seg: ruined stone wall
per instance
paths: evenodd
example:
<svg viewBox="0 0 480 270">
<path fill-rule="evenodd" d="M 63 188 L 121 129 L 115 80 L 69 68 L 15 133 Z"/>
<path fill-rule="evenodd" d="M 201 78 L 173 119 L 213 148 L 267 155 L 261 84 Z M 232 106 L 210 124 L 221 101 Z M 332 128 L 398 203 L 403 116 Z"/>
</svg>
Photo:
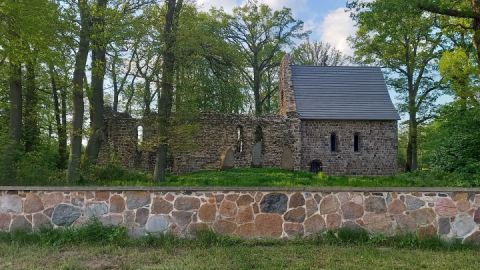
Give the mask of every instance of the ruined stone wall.
<svg viewBox="0 0 480 270">
<path fill-rule="evenodd" d="M 311 160 L 320 160 L 323 166 L 323 170 L 328 174 L 339 175 L 387 175 L 397 173 L 397 125 L 396 121 L 377 121 L 355 120 L 302 120 L 301 128 L 302 146 L 301 150 L 302 156 L 302 169 L 308 170 Z M 337 139 L 337 151 L 331 153 L 330 142 L 330 135 L 335 132 Z M 359 136 L 359 151 L 354 153 L 354 135 L 356 132 Z"/>
<path fill-rule="evenodd" d="M 278 114 L 283 116 L 292 115 L 296 115 L 296 105 L 293 87 L 291 66 L 290 59 L 289 55 L 285 55 L 282 60 L 280 67 L 279 78 L 279 98 L 280 98 Z"/>
<path fill-rule="evenodd" d="M 221 166 L 221 158 L 228 150 L 232 151 L 234 160 L 233 167 L 251 167 L 254 153 L 254 146 L 256 142 L 255 133 L 256 129 L 260 126 L 263 136 L 261 154 L 261 163 L 263 167 L 281 167 L 282 155 L 285 151 L 291 152 L 292 158 L 292 168 L 298 170 L 300 166 L 300 123 L 299 119 L 274 116 L 267 116 L 257 117 L 241 115 L 211 113 L 202 115 L 198 122 L 198 129 L 193 139 L 192 147 L 188 149 L 172 153 L 173 157 L 173 172 L 182 172 L 195 171 L 209 169 L 219 169 Z M 237 128 L 242 128 L 242 152 L 238 148 L 238 132 Z"/>
<path fill-rule="evenodd" d="M 389 235 L 411 233 L 417 233 L 421 236 L 439 235 L 447 238 L 472 240 L 480 243 L 480 189 L 459 190 L 451 189 L 437 190 L 420 189 L 412 190 L 392 189 L 388 191 L 360 189 L 354 191 L 326 189 L 313 190 L 244 190 L 240 191 L 218 190 L 201 190 L 184 187 L 183 192 L 178 189 L 154 188 L 135 189 L 109 188 L 98 189 L 75 187 L 69 188 L 38 188 L 31 190 L 27 187 L 3 187 L 0 191 L 0 231 L 28 230 L 46 228 L 60 228 L 85 224 L 90 218 L 95 217 L 105 225 L 125 226 L 131 235 L 138 236 L 148 233 L 162 233 L 169 232 L 182 236 L 186 236 L 200 229 L 210 229 L 223 234 L 236 235 L 247 238 L 279 238 L 301 236 L 306 236 L 343 227 L 365 229 L 372 233 Z"/>
<path fill-rule="evenodd" d="M 290 118 L 274 116 L 266 116 L 258 117 L 242 115 L 210 113 L 201 114 L 195 125 L 191 136 L 182 134 L 173 135 L 170 144 L 170 158 L 169 169 L 175 173 L 220 169 L 222 165 L 221 158 L 229 150 L 233 155 L 233 163 L 231 167 L 251 167 L 254 153 L 254 147 L 257 142 L 255 132 L 259 127 L 262 132 L 260 161 L 262 167 L 282 167 L 282 156 L 288 153 L 291 157 L 291 169 L 300 170 L 300 120 L 296 118 Z M 155 161 L 154 144 L 156 133 L 154 118 L 137 120 L 132 118 L 112 118 L 107 120 L 106 142 L 101 147 L 99 158 L 99 164 L 106 164 L 110 161 L 116 161 L 126 168 L 143 170 L 153 172 Z M 237 130 L 240 126 L 242 130 L 242 151 L 237 151 L 238 137 Z M 143 144 L 138 143 L 137 126 L 143 126 Z"/>
<path fill-rule="evenodd" d="M 138 162 L 138 153 L 137 149 L 138 139 L 137 130 L 138 122 L 136 119 L 129 117 L 113 117 L 105 120 L 106 125 L 105 140 L 102 144 L 99 152 L 98 163 L 101 164 L 106 164 L 114 162 L 121 164 L 127 168 L 135 168 Z"/>
</svg>

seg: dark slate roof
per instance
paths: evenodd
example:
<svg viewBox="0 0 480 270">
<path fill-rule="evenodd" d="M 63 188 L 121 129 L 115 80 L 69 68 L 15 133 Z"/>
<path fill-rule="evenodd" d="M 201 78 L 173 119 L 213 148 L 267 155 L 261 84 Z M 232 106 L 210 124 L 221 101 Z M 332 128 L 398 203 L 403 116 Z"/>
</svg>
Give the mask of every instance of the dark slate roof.
<svg viewBox="0 0 480 270">
<path fill-rule="evenodd" d="M 298 66 L 292 65 L 292 79 L 296 102 L 297 112 L 301 119 L 375 120 L 398 120 L 400 118 L 390 98 L 381 69 L 376 67 L 346 66 L 329 67 L 311 66 Z"/>
</svg>

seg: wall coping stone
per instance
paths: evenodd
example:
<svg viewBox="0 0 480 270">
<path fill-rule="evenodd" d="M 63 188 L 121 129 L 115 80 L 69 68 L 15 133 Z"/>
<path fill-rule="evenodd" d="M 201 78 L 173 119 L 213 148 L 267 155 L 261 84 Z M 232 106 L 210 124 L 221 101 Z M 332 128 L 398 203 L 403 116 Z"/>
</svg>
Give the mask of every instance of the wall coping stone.
<svg viewBox="0 0 480 270">
<path fill-rule="evenodd" d="M 242 187 L 228 186 L 226 187 L 218 186 L 148 186 L 0 186 L 0 191 L 141 191 L 164 192 L 199 192 L 222 191 L 251 191 L 272 192 L 276 191 L 289 192 L 480 192 L 480 187 L 472 188 L 450 187 Z"/>
</svg>

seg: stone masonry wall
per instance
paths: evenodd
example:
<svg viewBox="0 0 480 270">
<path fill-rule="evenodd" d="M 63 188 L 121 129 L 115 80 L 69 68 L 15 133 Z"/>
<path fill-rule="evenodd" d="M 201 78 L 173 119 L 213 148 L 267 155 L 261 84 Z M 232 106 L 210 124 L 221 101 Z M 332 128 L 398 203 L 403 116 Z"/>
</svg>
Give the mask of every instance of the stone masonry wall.
<svg viewBox="0 0 480 270">
<path fill-rule="evenodd" d="M 105 142 L 101 144 L 98 160 L 98 164 L 107 164 L 110 162 L 114 161 L 118 162 L 127 168 L 135 168 L 139 160 L 136 160 L 138 153 L 138 139 L 137 132 L 138 122 L 136 119 L 129 117 L 116 117 L 112 118 L 106 119 L 106 123 Z"/>
<path fill-rule="evenodd" d="M 173 172 L 179 172 L 196 171 L 200 170 L 217 169 L 221 168 L 221 156 L 230 148 L 234 153 L 234 167 L 251 167 L 253 159 L 254 146 L 256 142 L 255 133 L 258 127 L 260 127 L 263 135 L 261 157 L 263 167 L 281 167 L 282 155 L 284 151 L 290 151 L 293 163 L 293 168 L 298 170 L 300 166 L 300 121 L 295 118 L 287 118 L 275 116 L 265 116 L 259 117 L 240 115 L 211 113 L 202 115 L 199 121 L 199 128 L 193 140 L 193 144 L 192 148 L 179 152 L 173 153 Z M 238 151 L 237 147 L 238 141 L 238 129 L 240 126 L 242 130 L 242 152 Z"/>
<path fill-rule="evenodd" d="M 400 191 L 370 191 L 366 189 L 354 191 L 316 190 L 307 191 L 303 190 L 294 191 L 280 190 L 273 191 L 259 190 L 227 191 L 229 190 L 184 191 L 155 188 L 139 190 L 131 190 L 118 188 L 109 190 L 82 189 L 60 190 L 53 188 L 43 188 L 43 190 L 28 190 L 24 187 L 17 190 L 11 188 L 0 190 L 0 231 L 35 230 L 42 228 L 58 228 L 85 224 L 91 217 L 96 217 L 105 225 L 125 226 L 132 235 L 137 236 L 147 233 L 162 233 L 169 232 L 182 236 L 186 236 L 200 229 L 210 229 L 219 233 L 237 235 L 248 238 L 282 238 L 298 236 L 307 236 L 327 230 L 333 230 L 343 227 L 367 229 L 370 233 L 390 235 L 408 233 L 417 233 L 421 236 L 438 235 L 443 237 L 473 240 L 480 243 L 480 190 L 454 191 Z"/>
<path fill-rule="evenodd" d="M 284 116 L 290 115 L 292 114 L 296 115 L 296 105 L 293 87 L 291 65 L 290 61 L 290 57 L 288 54 L 283 57 L 280 67 L 279 78 L 279 98 L 280 98 L 278 114 Z"/>
<path fill-rule="evenodd" d="M 323 166 L 323 170 L 328 174 L 339 175 L 387 175 L 397 173 L 397 125 L 396 121 L 377 121 L 355 120 L 302 120 L 301 128 L 302 146 L 301 168 L 307 170 L 312 160 L 320 160 Z M 332 133 L 335 133 L 337 138 L 337 151 L 331 153 L 330 142 Z M 354 134 L 359 133 L 359 151 L 354 153 Z"/>
<path fill-rule="evenodd" d="M 233 152 L 234 158 L 233 167 L 251 167 L 253 159 L 254 146 L 256 142 L 255 132 L 259 127 L 263 134 L 261 154 L 261 162 L 263 167 L 282 167 L 282 156 L 287 150 L 290 155 L 292 162 L 292 169 L 300 170 L 300 119 L 276 116 L 267 116 L 257 117 L 244 115 L 209 113 L 201 114 L 197 122 L 197 126 L 192 137 L 185 140 L 173 138 L 170 149 L 171 155 L 170 170 L 175 173 L 180 173 L 204 170 L 213 170 L 221 168 L 221 157 L 229 148 Z M 151 148 L 155 147 L 144 148 L 140 146 L 137 137 L 137 127 L 142 125 L 144 141 L 150 141 L 157 135 L 150 119 L 112 118 L 107 120 L 106 126 L 108 127 L 106 141 L 101 148 L 99 156 L 99 164 L 106 164 L 114 159 L 126 168 L 153 171 L 155 160 L 155 154 Z M 242 151 L 237 151 L 238 137 L 237 130 L 239 126 L 242 130 Z"/>
</svg>

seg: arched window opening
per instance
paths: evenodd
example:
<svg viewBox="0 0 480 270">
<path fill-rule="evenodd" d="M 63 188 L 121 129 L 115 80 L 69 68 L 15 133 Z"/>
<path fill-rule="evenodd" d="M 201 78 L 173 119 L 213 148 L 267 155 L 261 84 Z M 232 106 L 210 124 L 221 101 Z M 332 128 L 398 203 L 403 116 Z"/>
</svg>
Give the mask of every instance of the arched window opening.
<svg viewBox="0 0 480 270">
<path fill-rule="evenodd" d="M 360 137 L 359 133 L 355 133 L 354 136 L 354 152 L 359 152 L 360 141 Z"/>
<path fill-rule="evenodd" d="M 144 133 L 143 126 L 138 126 L 137 129 L 137 144 L 139 145 L 143 142 L 144 138 Z"/>
<path fill-rule="evenodd" d="M 331 133 L 330 138 L 330 148 L 331 152 L 336 152 L 337 150 L 337 135 L 335 133 Z"/>
<path fill-rule="evenodd" d="M 257 126 L 255 132 L 255 143 L 259 142 L 263 142 L 263 132 L 261 127 L 259 126 Z"/>
<path fill-rule="evenodd" d="M 236 151 L 240 153 L 243 152 L 244 136 L 243 131 L 243 127 L 241 126 L 237 126 L 237 138 L 236 147 Z"/>
<path fill-rule="evenodd" d="M 252 167 L 262 167 L 263 163 L 264 146 L 263 143 L 263 132 L 261 127 L 257 126 L 255 130 L 254 137 L 254 143 L 252 149 Z"/>
</svg>

